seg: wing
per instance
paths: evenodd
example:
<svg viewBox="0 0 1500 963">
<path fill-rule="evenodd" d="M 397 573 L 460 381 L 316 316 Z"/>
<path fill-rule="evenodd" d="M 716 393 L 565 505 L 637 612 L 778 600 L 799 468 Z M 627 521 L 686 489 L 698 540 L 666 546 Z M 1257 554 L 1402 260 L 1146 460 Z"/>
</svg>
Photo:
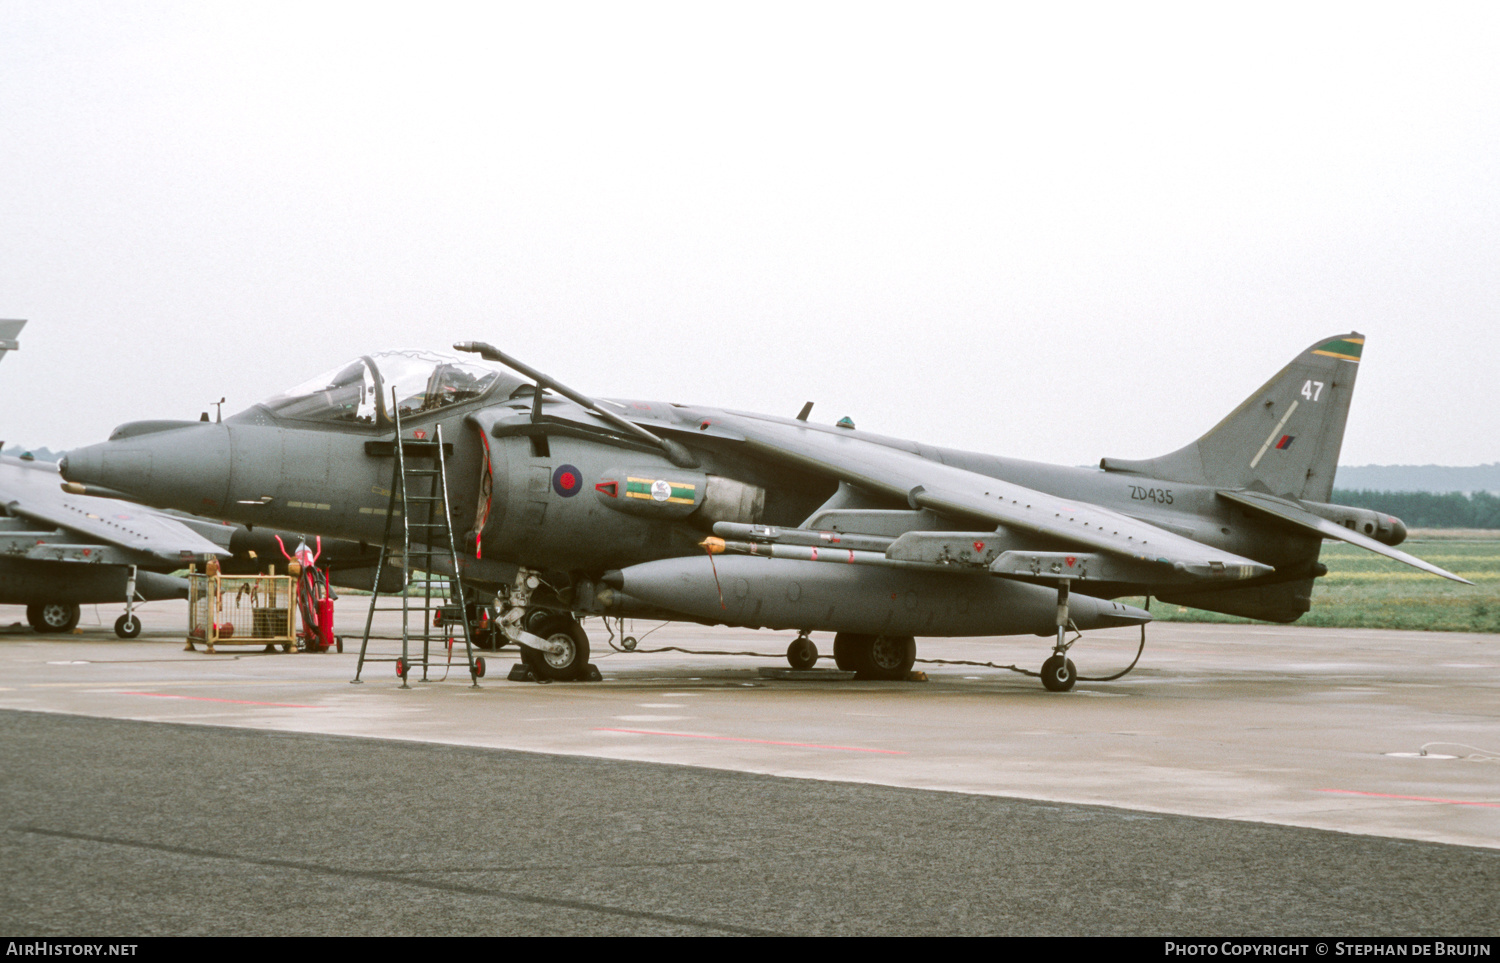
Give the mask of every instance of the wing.
<svg viewBox="0 0 1500 963">
<path fill-rule="evenodd" d="M 1090 503 L 1079 503 L 938 462 L 863 439 L 852 432 L 832 431 L 797 423 L 764 420 L 736 413 L 715 413 L 714 425 L 744 439 L 745 446 L 761 455 L 838 478 L 871 491 L 906 500 L 914 508 L 926 508 L 950 516 L 977 519 L 1018 532 L 1024 532 L 1125 559 L 1167 566 L 1179 573 L 1202 579 L 1251 578 L 1272 573 L 1273 568 Z"/>
<path fill-rule="evenodd" d="M 122 563 L 151 559 L 176 564 L 186 556 L 230 556 L 230 552 L 183 523 L 153 509 L 124 501 L 62 492 L 55 468 L 5 459 L 0 464 L 0 500 L 9 514 L 36 527 L 36 523 L 63 531 L 6 531 L 0 551 L 37 558 Z M 225 545 L 233 527 L 223 525 Z"/>
</svg>

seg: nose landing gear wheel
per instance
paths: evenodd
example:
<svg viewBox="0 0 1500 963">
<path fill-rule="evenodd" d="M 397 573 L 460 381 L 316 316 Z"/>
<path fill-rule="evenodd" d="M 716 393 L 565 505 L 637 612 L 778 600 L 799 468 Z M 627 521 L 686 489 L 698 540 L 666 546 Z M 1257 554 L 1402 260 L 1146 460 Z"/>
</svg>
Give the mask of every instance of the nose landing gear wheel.
<svg viewBox="0 0 1500 963">
<path fill-rule="evenodd" d="M 588 666 L 590 650 L 587 635 L 581 626 L 569 616 L 552 616 L 544 618 L 528 619 L 531 632 L 548 641 L 562 645 L 562 652 L 546 652 L 522 646 L 522 660 L 536 678 L 552 681 L 564 681 L 583 678 Z"/>
<path fill-rule="evenodd" d="M 1040 673 L 1042 683 L 1048 691 L 1059 692 L 1071 690 L 1078 678 L 1074 664 L 1063 656 L 1055 655 L 1046 660 L 1043 664 Z"/>
<path fill-rule="evenodd" d="M 800 636 L 790 644 L 786 656 L 791 668 L 798 670 L 806 670 L 814 668 L 819 657 L 818 651 L 811 639 L 806 636 Z"/>
<path fill-rule="evenodd" d="M 138 637 L 142 630 L 142 625 L 139 619 L 131 614 L 124 614 L 114 623 L 114 631 L 121 639 L 132 639 Z"/>
</svg>

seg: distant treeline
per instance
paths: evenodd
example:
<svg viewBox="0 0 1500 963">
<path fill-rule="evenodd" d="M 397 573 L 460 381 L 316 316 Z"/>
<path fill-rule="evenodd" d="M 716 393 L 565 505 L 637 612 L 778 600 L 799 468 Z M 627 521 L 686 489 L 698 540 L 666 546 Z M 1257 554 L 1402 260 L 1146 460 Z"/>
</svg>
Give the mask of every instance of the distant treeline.
<svg viewBox="0 0 1500 963">
<path fill-rule="evenodd" d="M 1485 491 L 1500 493 L 1500 462 L 1472 466 L 1394 465 L 1339 466 L 1335 478 L 1335 486 L 1342 489 L 1388 492 L 1404 491 L 1447 492 L 1462 492 Z"/>
<path fill-rule="evenodd" d="M 1369 509 L 1397 516 L 1410 528 L 1465 528 L 1500 529 L 1500 496 L 1483 491 L 1442 493 L 1407 491 L 1335 490 L 1332 497 L 1334 503 Z"/>
</svg>

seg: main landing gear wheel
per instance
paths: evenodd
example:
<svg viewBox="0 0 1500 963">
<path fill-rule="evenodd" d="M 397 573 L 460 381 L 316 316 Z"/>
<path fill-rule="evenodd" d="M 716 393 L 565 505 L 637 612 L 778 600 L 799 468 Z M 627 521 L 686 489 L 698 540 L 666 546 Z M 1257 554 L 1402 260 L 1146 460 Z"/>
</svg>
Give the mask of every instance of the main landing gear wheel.
<svg viewBox="0 0 1500 963">
<path fill-rule="evenodd" d="M 138 637 L 142 630 L 142 624 L 138 617 L 131 614 L 124 614 L 114 623 L 114 631 L 121 639 L 132 639 Z"/>
<path fill-rule="evenodd" d="M 836 667 L 842 671 L 860 671 L 860 655 L 863 650 L 864 641 L 869 637 L 850 633 L 839 633 L 834 636 L 833 655 Z"/>
<path fill-rule="evenodd" d="M 908 636 L 882 635 L 878 636 L 840 632 L 834 639 L 834 661 L 840 670 L 856 672 L 859 680 L 904 681 L 909 676 L 916 659 L 916 647 L 914 637 Z"/>
<path fill-rule="evenodd" d="M 915 662 L 916 654 L 915 639 L 909 636 L 880 635 L 874 638 L 866 654 L 865 665 L 859 677 L 887 681 L 905 681 L 909 675 Z"/>
<path fill-rule="evenodd" d="M 786 656 L 791 668 L 798 670 L 808 670 L 814 668 L 819 657 L 818 651 L 811 639 L 804 635 L 797 638 L 789 646 Z"/>
<path fill-rule="evenodd" d="M 28 622 L 38 633 L 66 633 L 75 628 L 80 618 L 81 610 L 79 604 L 54 602 L 28 606 L 27 611 Z"/>
<path fill-rule="evenodd" d="M 1041 668 L 1040 675 L 1042 683 L 1047 690 L 1055 692 L 1069 691 L 1078 679 L 1075 667 L 1071 660 L 1061 655 L 1053 655 L 1044 662 Z"/>
<path fill-rule="evenodd" d="M 522 661 L 536 678 L 554 681 L 564 681 L 583 678 L 589 663 L 589 645 L 587 635 L 578 622 L 565 615 L 551 615 L 544 618 L 528 619 L 532 633 L 550 642 L 561 644 L 563 650 L 557 653 L 545 652 L 522 645 Z"/>
</svg>

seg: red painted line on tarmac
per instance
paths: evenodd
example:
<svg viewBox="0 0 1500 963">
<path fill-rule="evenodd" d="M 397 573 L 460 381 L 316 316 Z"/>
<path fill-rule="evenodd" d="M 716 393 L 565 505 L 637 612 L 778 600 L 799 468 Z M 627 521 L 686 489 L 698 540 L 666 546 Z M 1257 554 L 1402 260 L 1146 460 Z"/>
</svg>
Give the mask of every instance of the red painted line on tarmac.
<svg viewBox="0 0 1500 963">
<path fill-rule="evenodd" d="M 122 692 L 118 694 L 155 697 L 196 701 L 206 701 L 232 704 L 303 708 L 323 708 L 320 706 L 226 699 L 146 692 Z"/>
<path fill-rule="evenodd" d="M 711 740 L 808 748 L 888 754 L 908 754 L 904 751 L 832 745 L 815 744 L 698 734 L 617 728 L 596 727 L 595 731 L 602 731 Z"/>
<path fill-rule="evenodd" d="M 1318 789 L 1317 792 L 1354 795 L 1381 798 L 1428 802 L 1496 808 L 1500 808 L 1500 803 L 1492 802 L 1473 801 L 1391 794 L 1335 789 Z"/>
</svg>

